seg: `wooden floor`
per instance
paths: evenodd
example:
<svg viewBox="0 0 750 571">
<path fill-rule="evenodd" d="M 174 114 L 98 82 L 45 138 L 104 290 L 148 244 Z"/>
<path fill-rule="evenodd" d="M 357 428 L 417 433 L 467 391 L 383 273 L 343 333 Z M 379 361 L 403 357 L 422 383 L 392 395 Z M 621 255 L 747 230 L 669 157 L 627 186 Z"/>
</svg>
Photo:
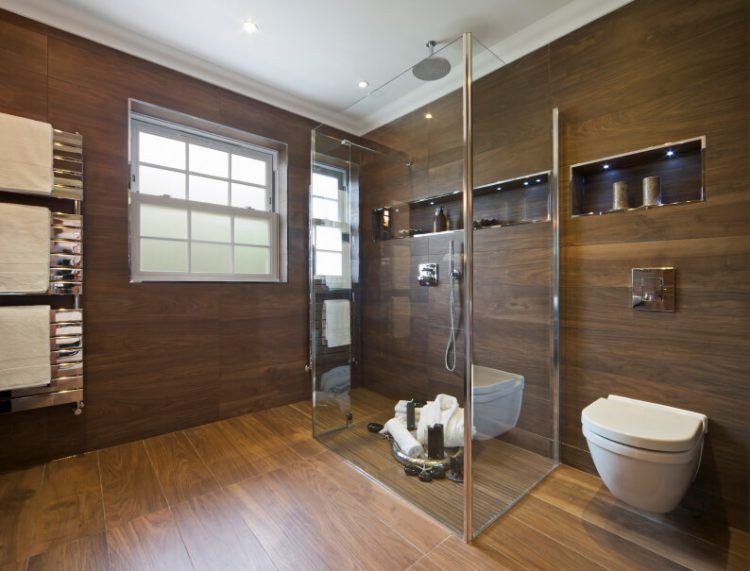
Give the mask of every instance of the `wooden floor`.
<svg viewBox="0 0 750 571">
<path fill-rule="evenodd" d="M 385 423 L 393 414 L 394 401 L 365 388 L 351 390 L 351 406 L 354 422 L 350 428 L 334 430 L 320 437 L 321 442 L 337 454 L 360 468 L 458 533 L 463 531 L 463 509 L 464 495 L 463 486 L 445 479 L 427 484 L 405 474 L 402 467 L 391 456 L 391 442 L 367 431 L 367 423 L 374 421 Z M 474 529 L 481 529 L 491 522 L 554 469 L 555 463 L 550 459 L 505 442 L 494 440 L 474 441 Z M 327 427 L 341 425 L 342 412 L 337 402 L 324 402 L 316 404 L 316 413 L 323 418 L 321 424 Z"/>
<path fill-rule="evenodd" d="M 0 476 L 0 570 L 169 569 L 335 569 L 410 570 L 477 569 L 664 569 L 679 568 L 750 569 L 748 535 L 677 514 L 665 519 L 641 514 L 613 499 L 596 477 L 568 468 L 559 468 L 482 536 L 473 547 L 465 545 L 441 525 L 367 477 L 310 437 L 311 418 L 304 405 L 291 405 L 61 460 Z"/>
</svg>

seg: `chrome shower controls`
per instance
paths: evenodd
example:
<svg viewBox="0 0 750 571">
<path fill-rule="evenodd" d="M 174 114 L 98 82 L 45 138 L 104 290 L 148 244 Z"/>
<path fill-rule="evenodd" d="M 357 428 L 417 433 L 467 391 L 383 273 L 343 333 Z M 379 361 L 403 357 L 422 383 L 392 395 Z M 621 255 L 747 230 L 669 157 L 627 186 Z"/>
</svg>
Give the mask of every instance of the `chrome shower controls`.
<svg viewBox="0 0 750 571">
<path fill-rule="evenodd" d="M 430 287 L 438 285 L 438 263 L 424 263 L 418 265 L 418 283 L 421 285 Z"/>
<path fill-rule="evenodd" d="M 647 311 L 662 311 L 673 312 L 675 308 L 675 269 L 670 267 L 662 268 L 632 268 L 632 306 L 634 310 Z"/>
</svg>

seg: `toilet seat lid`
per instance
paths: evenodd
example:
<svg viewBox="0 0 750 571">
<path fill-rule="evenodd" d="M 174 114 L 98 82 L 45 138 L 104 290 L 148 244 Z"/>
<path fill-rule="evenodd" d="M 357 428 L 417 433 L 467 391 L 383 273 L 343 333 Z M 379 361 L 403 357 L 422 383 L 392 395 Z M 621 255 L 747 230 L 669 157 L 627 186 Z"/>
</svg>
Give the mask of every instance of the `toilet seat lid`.
<svg viewBox="0 0 750 571">
<path fill-rule="evenodd" d="M 707 429 L 708 419 L 704 414 L 609 394 L 607 399 L 601 398 L 583 409 L 581 418 L 583 426 L 595 433 L 614 442 L 647 450 L 670 452 L 679 452 L 692 449 L 700 440 Z"/>
</svg>

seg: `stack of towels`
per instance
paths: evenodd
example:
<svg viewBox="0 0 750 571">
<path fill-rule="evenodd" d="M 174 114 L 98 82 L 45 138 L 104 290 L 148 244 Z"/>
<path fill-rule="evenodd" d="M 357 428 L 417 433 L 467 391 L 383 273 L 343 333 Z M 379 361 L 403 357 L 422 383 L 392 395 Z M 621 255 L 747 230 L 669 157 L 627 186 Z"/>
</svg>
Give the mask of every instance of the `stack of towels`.
<svg viewBox="0 0 750 571">
<path fill-rule="evenodd" d="M 51 195 L 54 183 L 53 174 L 53 130 L 50 124 L 7 114 L 0 113 L 0 181 L 0 190 L 15 192 Z"/>
<path fill-rule="evenodd" d="M 394 408 L 395 416 L 385 424 L 382 432 L 390 434 L 404 453 L 411 457 L 416 458 L 424 455 L 424 448 L 427 444 L 427 428 L 436 424 L 442 424 L 444 432 L 444 445 L 448 448 L 462 447 L 464 443 L 464 413 L 463 408 L 459 407 L 457 399 L 449 395 L 439 393 L 434 401 L 429 401 L 424 407 L 416 409 L 417 430 L 413 433 L 406 429 L 406 405 L 408 401 L 403 400 L 398 402 Z"/>
</svg>

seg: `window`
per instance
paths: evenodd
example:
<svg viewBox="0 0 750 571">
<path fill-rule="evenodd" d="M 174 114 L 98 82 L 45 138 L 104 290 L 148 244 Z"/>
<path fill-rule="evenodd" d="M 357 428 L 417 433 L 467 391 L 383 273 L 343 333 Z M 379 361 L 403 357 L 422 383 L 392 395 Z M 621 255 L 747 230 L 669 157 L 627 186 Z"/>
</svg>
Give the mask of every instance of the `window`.
<svg viewBox="0 0 750 571">
<path fill-rule="evenodd" d="M 283 190 L 279 184 L 279 151 L 175 123 L 134 113 L 131 117 L 131 175 L 130 198 L 131 240 L 131 276 L 134 281 L 281 281 L 281 266 L 286 254 L 281 252 L 283 219 L 280 206 L 285 203 L 280 194 Z"/>
<path fill-rule="evenodd" d="M 312 239 L 314 250 L 314 273 L 316 278 L 324 278 L 328 287 L 343 288 L 350 287 L 349 262 L 350 251 L 349 244 L 350 240 L 347 195 L 347 171 L 343 168 L 320 164 L 315 164 L 313 168 L 311 190 L 312 223 L 313 231 Z"/>
</svg>

